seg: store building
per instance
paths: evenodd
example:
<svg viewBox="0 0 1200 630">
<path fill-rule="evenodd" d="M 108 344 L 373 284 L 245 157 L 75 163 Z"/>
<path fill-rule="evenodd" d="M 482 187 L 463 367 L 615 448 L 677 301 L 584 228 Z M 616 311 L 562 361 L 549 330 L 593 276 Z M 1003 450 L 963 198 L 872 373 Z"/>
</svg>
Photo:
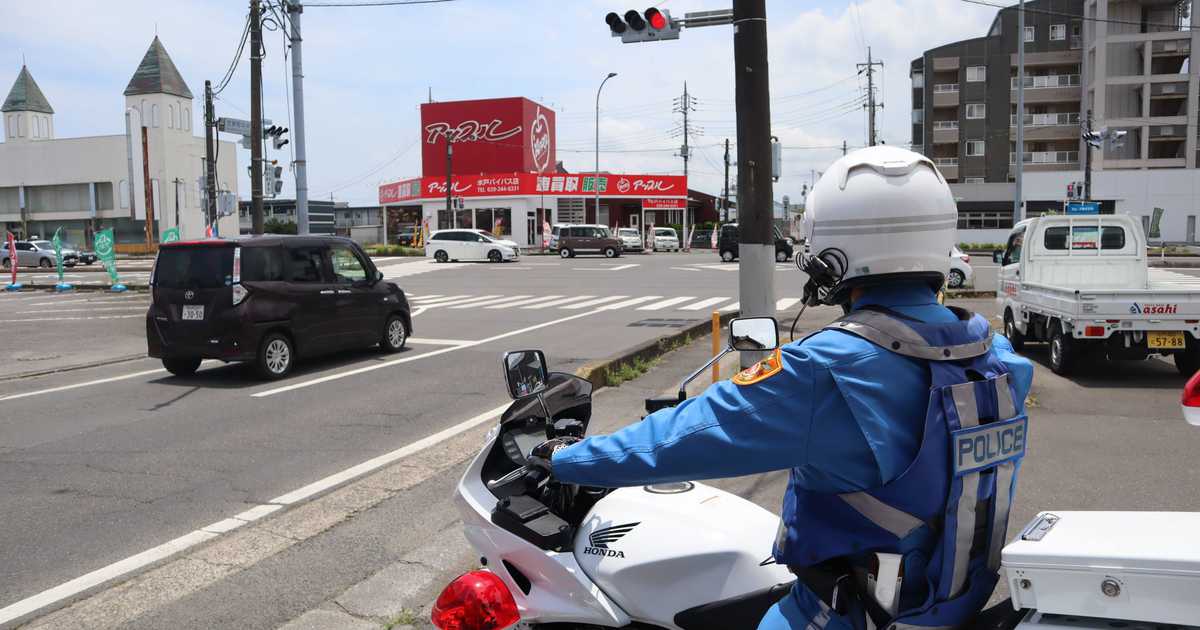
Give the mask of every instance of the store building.
<svg viewBox="0 0 1200 630">
<path fill-rule="evenodd" d="M 686 210 L 689 223 L 717 220 L 712 197 L 689 194 L 686 177 L 675 175 L 569 172 L 555 158 L 555 112 L 523 97 L 421 104 L 423 176 L 382 184 L 379 189 L 379 204 L 385 208 L 390 235 L 412 225 L 425 225 L 428 229 L 469 228 L 485 229 L 529 247 L 542 245 L 545 226 L 560 223 L 587 223 L 627 227 L 682 224 Z M 447 199 L 447 171 L 451 172 L 450 195 Z"/>
<path fill-rule="evenodd" d="M 118 244 L 144 243 L 148 178 L 156 235 L 169 228 L 179 227 L 184 238 L 200 238 L 206 233 L 201 180 L 204 170 L 204 140 L 193 135 L 193 95 L 160 41 L 156 36 L 123 92 L 132 138 L 124 134 L 60 139 L 56 134 L 55 111 L 27 68 L 22 67 L 3 104 L 4 143 L 0 143 L 0 227 L 22 236 L 49 236 L 61 226 L 69 242 L 89 246 L 94 230 L 114 228 Z M 231 142 L 221 142 L 218 166 L 218 189 L 228 195 L 237 193 L 236 147 Z M 219 219 L 220 233 L 237 234 L 237 217 L 232 215 Z M 86 103 L 67 103 L 67 107 L 88 107 Z M 149 173 L 142 167 L 144 155 Z M 125 128 L 124 119 L 115 124 Z"/>
</svg>

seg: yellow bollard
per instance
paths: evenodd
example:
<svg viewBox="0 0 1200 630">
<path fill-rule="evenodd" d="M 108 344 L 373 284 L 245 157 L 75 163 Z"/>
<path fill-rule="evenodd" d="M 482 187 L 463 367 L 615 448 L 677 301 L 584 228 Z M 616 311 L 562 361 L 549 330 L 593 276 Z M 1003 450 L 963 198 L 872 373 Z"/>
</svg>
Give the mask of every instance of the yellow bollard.
<svg viewBox="0 0 1200 630">
<path fill-rule="evenodd" d="M 721 333 L 720 316 L 718 311 L 712 311 L 712 350 L 714 358 L 720 353 L 721 347 L 720 341 L 721 339 Z M 719 362 L 715 362 L 712 367 L 712 382 L 715 383 L 720 380 L 720 371 Z"/>
</svg>

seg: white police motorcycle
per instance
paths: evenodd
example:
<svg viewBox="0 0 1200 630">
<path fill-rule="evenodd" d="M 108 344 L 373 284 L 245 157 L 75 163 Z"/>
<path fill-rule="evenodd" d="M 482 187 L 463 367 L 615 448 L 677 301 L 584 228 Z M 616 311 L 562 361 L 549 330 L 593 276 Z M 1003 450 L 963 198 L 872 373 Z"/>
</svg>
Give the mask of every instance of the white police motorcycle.
<svg viewBox="0 0 1200 630">
<path fill-rule="evenodd" d="M 457 497 L 467 539 L 480 555 L 481 569 L 460 576 L 444 588 L 433 609 L 432 620 L 441 630 L 499 630 L 504 628 L 570 630 L 606 628 L 693 630 L 753 630 L 769 607 L 786 594 L 795 577 L 771 558 L 771 547 L 779 522 L 778 516 L 742 498 L 701 483 L 674 483 L 613 490 L 560 484 L 525 462 L 532 448 L 550 437 L 585 434 L 591 411 L 591 384 L 570 374 L 548 373 L 544 354 L 534 349 L 507 353 L 503 359 L 509 392 L 515 398 L 458 484 Z M 1063 630 L 1124 628 L 1134 630 L 1200 628 L 1200 513 L 1042 512 L 1003 552 L 1002 565 L 1012 598 L 980 614 L 969 630 Z M 778 345 L 777 324 L 772 318 L 744 318 L 731 321 L 729 351 L 774 349 Z M 895 604 L 898 575 L 872 575 L 873 597 L 886 609 Z M 719 359 L 720 355 L 685 379 L 676 397 L 647 399 L 647 411 L 672 406 L 686 398 L 684 386 Z M 1200 426 L 1200 377 L 1189 383 L 1195 405 L 1185 408 L 1189 421 Z"/>
</svg>

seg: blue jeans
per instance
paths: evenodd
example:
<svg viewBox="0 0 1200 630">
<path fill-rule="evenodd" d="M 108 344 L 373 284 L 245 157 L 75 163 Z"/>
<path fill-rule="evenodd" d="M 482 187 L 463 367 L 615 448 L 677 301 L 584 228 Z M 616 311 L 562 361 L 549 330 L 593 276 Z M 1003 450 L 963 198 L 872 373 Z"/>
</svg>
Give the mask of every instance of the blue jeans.
<svg viewBox="0 0 1200 630">
<path fill-rule="evenodd" d="M 797 582 L 790 592 L 779 602 L 770 608 L 759 624 L 758 630 L 854 630 L 854 625 L 843 616 L 833 611 L 805 586 Z"/>
</svg>

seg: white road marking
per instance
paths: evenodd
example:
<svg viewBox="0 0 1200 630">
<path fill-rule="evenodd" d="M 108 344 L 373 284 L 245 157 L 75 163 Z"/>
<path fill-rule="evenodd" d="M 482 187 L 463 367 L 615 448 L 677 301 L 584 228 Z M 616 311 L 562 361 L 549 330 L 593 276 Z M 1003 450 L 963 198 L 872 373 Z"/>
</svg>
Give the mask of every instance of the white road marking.
<svg viewBox="0 0 1200 630">
<path fill-rule="evenodd" d="M 443 339 L 433 338 L 421 338 L 413 337 L 406 340 L 410 343 L 418 345 L 432 345 L 455 346 L 466 345 L 464 344 L 473 343 L 469 340 Z"/>
<path fill-rule="evenodd" d="M 555 306 L 559 306 L 570 303 L 577 302 L 595 297 L 591 295 L 581 295 L 577 296 L 569 297 L 545 303 L 534 305 L 526 305 L 521 307 L 524 309 L 531 309 L 529 310 L 543 309 Z"/>
<path fill-rule="evenodd" d="M 59 317 L 37 318 L 13 319 L 6 319 L 0 320 L 0 323 L 44 322 L 51 321 L 73 321 L 94 320 L 119 319 L 145 317 L 143 313 L 133 315 L 116 315 L 88 317 Z"/>
<path fill-rule="evenodd" d="M 129 302 L 134 301 L 145 301 L 148 305 L 149 301 L 149 296 L 143 295 L 129 295 L 124 297 L 85 298 L 81 299 L 72 298 L 29 303 L 27 306 L 40 306 L 63 305 L 83 303 L 91 304 Z"/>
<path fill-rule="evenodd" d="M 699 271 L 701 270 L 697 268 L 687 267 L 671 267 L 669 268 L 673 270 L 692 271 Z"/>
<path fill-rule="evenodd" d="M 415 300 L 427 300 L 436 298 L 443 297 L 444 294 L 415 294 L 410 292 L 406 292 L 406 297 L 410 299 L 410 301 Z"/>
<path fill-rule="evenodd" d="M 510 296 L 496 300 L 479 301 L 471 303 L 451 306 L 450 309 L 457 309 L 480 308 L 488 305 L 497 304 L 502 304 L 515 303 L 533 297 L 529 295 L 517 295 Z"/>
<path fill-rule="evenodd" d="M 602 297 L 591 300 L 562 307 L 564 310 L 574 310 L 581 309 L 629 297 L 624 295 L 616 295 L 610 296 Z"/>
<path fill-rule="evenodd" d="M 487 306 L 486 309 L 507 309 L 522 306 L 527 308 L 531 305 L 551 301 L 563 297 L 560 295 L 551 295 L 549 296 L 543 296 L 529 300 L 525 300 L 509 303 L 505 303 Z"/>
<path fill-rule="evenodd" d="M 491 295 L 478 296 L 455 301 L 444 301 L 433 304 L 422 305 L 428 308 L 457 306 L 464 305 L 470 306 L 482 302 L 486 302 L 503 296 L 497 294 L 489 294 Z"/>
<path fill-rule="evenodd" d="M 470 342 L 461 346 L 449 347 L 417 355 L 369 365 L 308 380 L 252 394 L 252 397 L 261 398 L 316 385 L 376 370 L 385 368 L 481 345 L 502 339 L 586 317 L 599 311 L 594 310 L 564 317 Z"/>
<path fill-rule="evenodd" d="M 621 265 L 605 267 L 573 267 L 572 269 L 580 271 L 621 271 L 639 266 L 639 264 L 624 264 L 626 265 Z"/>
<path fill-rule="evenodd" d="M 153 374 L 166 373 L 166 369 L 158 368 L 159 369 L 146 370 L 110 377 L 33 391 L 0 396 L 0 402 L 64 391 L 90 386 L 125 380 Z M 207 360 L 202 362 L 201 367 L 220 362 L 216 360 Z"/>
<path fill-rule="evenodd" d="M 145 311 L 149 307 L 149 303 L 145 304 L 127 306 L 91 307 L 72 307 L 71 311 L 91 313 L 101 311 L 121 311 L 138 310 Z M 42 308 L 34 310 L 17 311 L 17 314 L 47 314 L 62 313 L 64 309 Z"/>
<path fill-rule="evenodd" d="M 464 299 L 472 297 L 468 294 L 459 294 L 461 295 L 456 295 L 434 298 L 418 298 L 413 301 L 420 306 L 427 306 L 439 303 L 449 302 Z"/>
<path fill-rule="evenodd" d="M 800 302 L 801 300 L 797 298 L 784 298 L 778 300 L 776 306 L 776 311 L 782 311 L 786 310 L 791 307 Z"/>
<path fill-rule="evenodd" d="M 722 271 L 737 271 L 740 267 L 735 264 L 721 264 L 693 264 L 691 266 L 703 269 L 708 269 Z"/>
<path fill-rule="evenodd" d="M 696 302 L 696 303 L 681 307 L 677 310 L 682 310 L 695 311 L 724 302 L 730 299 L 729 297 L 714 297 Z"/>
<path fill-rule="evenodd" d="M 633 263 L 629 264 L 621 265 L 609 268 L 612 271 L 618 271 L 633 268 L 639 266 L 639 264 Z"/>
<path fill-rule="evenodd" d="M 611 310 L 618 310 L 660 298 L 663 296 L 644 296 L 602 306 L 597 309 L 606 311 Z"/>
<path fill-rule="evenodd" d="M 0 625 L 12 621 L 73 596 L 199 545 L 281 509 L 374 471 L 440 443 L 497 418 L 510 404 L 505 404 L 397 449 L 343 470 L 251 508 L 232 517 L 223 519 L 157 546 L 113 563 L 14 603 L 0 610 Z"/>
<path fill-rule="evenodd" d="M 636 310 L 643 311 L 655 311 L 660 310 L 695 299 L 693 296 L 681 296 L 667 299 L 640 307 Z"/>
<path fill-rule="evenodd" d="M 733 302 L 732 304 L 725 306 L 718 310 L 721 312 L 729 312 L 737 310 L 741 307 L 739 302 Z"/>
</svg>

